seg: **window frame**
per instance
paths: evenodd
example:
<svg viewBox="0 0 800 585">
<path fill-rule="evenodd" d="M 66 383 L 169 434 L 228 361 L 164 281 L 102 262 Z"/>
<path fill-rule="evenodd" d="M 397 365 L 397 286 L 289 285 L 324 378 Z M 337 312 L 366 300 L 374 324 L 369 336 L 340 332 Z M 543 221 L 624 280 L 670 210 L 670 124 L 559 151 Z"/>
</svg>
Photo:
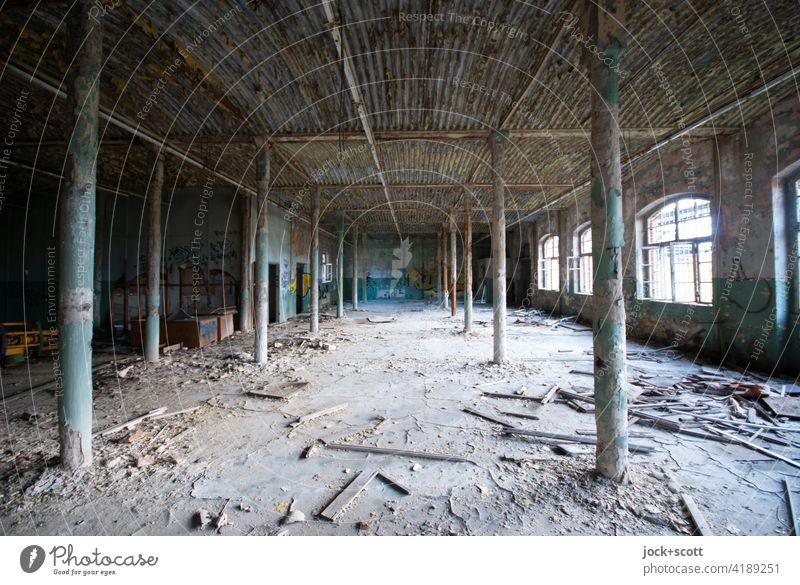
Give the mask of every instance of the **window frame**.
<svg viewBox="0 0 800 585">
<path fill-rule="evenodd" d="M 558 234 L 551 233 L 542 237 L 539 241 L 539 290 L 560 291 L 561 287 L 560 278 L 560 242 Z M 546 245 L 550 240 L 554 241 L 552 248 L 554 256 L 545 256 Z M 550 280 L 556 281 L 546 286 L 544 284 Z M 545 272 L 550 278 L 545 280 Z"/>
<path fill-rule="evenodd" d="M 639 233 L 638 267 L 638 297 L 643 300 L 680 304 L 693 304 L 705 306 L 711 306 L 714 302 L 713 272 L 714 266 L 714 242 L 716 227 L 712 198 L 705 193 L 689 192 L 675 194 L 646 207 L 639 212 L 637 225 Z M 680 202 L 685 200 L 706 201 L 710 209 L 709 213 L 711 228 L 709 235 L 690 238 L 680 238 L 680 229 L 681 221 L 678 214 Z M 676 300 L 676 286 L 682 283 L 676 281 L 676 249 L 691 245 L 691 251 L 694 286 L 694 300 Z M 649 252 L 653 250 L 664 250 L 668 255 L 669 273 L 669 279 L 664 286 L 670 291 L 666 298 L 653 297 L 651 284 L 653 279 L 650 273 Z M 674 239 L 654 243 L 650 243 L 650 220 L 670 205 L 674 205 L 675 233 Z M 701 282 L 701 264 L 710 264 L 711 278 L 710 282 Z M 708 244 L 709 261 L 701 261 L 701 248 L 702 244 Z M 704 285 L 712 287 L 709 300 L 702 300 L 702 289 Z"/>
<path fill-rule="evenodd" d="M 569 269 L 572 276 L 571 281 L 574 293 L 582 295 L 589 296 L 593 294 L 593 282 L 594 272 L 591 223 L 590 221 L 580 225 L 574 232 L 573 241 L 574 255 L 569 258 L 570 265 Z M 589 237 L 589 249 L 587 253 L 582 250 L 582 236 L 588 233 Z M 584 277 L 588 277 L 588 290 L 583 290 L 581 284 Z"/>
</svg>

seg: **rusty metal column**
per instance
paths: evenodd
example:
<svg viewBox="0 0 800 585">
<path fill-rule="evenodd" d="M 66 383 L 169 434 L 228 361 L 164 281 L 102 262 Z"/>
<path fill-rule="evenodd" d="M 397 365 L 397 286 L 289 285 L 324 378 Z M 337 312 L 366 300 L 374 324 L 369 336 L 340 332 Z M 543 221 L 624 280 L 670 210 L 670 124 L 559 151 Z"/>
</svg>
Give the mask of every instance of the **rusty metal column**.
<svg viewBox="0 0 800 585">
<path fill-rule="evenodd" d="M 464 228 L 464 327 L 465 333 L 471 333 L 473 324 L 472 309 L 472 298 L 473 294 L 472 289 L 473 284 L 472 273 L 472 201 L 470 193 L 465 193 Z"/>
<path fill-rule="evenodd" d="M 269 309 L 269 212 L 268 194 L 270 173 L 270 143 L 263 139 L 257 139 L 256 167 L 257 213 L 255 243 L 255 353 L 255 363 L 267 363 Z"/>
<path fill-rule="evenodd" d="M 452 303 L 451 304 L 451 316 L 455 317 L 457 313 L 457 228 L 455 218 L 455 208 L 451 208 L 449 227 L 450 253 L 450 268 L 451 290 Z"/>
<path fill-rule="evenodd" d="M 363 297 L 362 301 L 365 305 L 368 299 L 367 276 L 367 265 L 368 258 L 367 251 L 367 234 L 365 229 L 362 236 L 363 246 L 363 259 L 365 263 L 364 267 L 362 271 L 363 285 Z"/>
<path fill-rule="evenodd" d="M 593 2 L 586 5 L 589 34 L 595 38 L 602 57 L 586 51 L 583 58 L 588 65 L 592 96 L 591 121 L 591 223 L 595 273 L 593 290 L 594 312 L 594 370 L 595 414 L 597 430 L 596 465 L 598 473 L 617 482 L 625 482 L 628 478 L 625 309 L 624 305 L 622 251 L 624 243 L 620 150 L 618 66 L 623 49 L 624 0 L 619 0 L 600 9 Z"/>
<path fill-rule="evenodd" d="M 252 272 L 253 252 L 252 199 L 250 194 L 242 191 L 240 195 L 241 235 L 241 258 L 239 324 L 239 330 L 245 333 L 252 331 Z"/>
<path fill-rule="evenodd" d="M 498 364 L 503 363 L 506 358 L 506 230 L 505 209 L 504 200 L 505 192 L 503 147 L 499 142 L 508 140 L 508 133 L 504 131 L 491 131 L 490 138 L 491 160 L 491 169 L 493 176 L 493 209 L 491 237 L 492 245 L 492 255 L 491 260 L 493 276 L 493 361 Z"/>
<path fill-rule="evenodd" d="M 337 318 L 344 318 L 344 298 L 343 289 L 344 271 L 343 267 L 344 261 L 344 215 L 340 210 L 337 214 Z"/>
<path fill-rule="evenodd" d="M 316 186 L 314 190 L 312 205 L 312 215 L 311 220 L 312 240 L 310 258 L 311 267 L 310 300 L 310 333 L 315 336 L 319 334 L 319 283 L 320 277 L 319 254 L 319 233 L 320 211 L 320 187 Z"/>
<path fill-rule="evenodd" d="M 161 254 L 161 209 L 162 191 L 164 176 L 164 157 L 155 146 L 150 156 L 151 175 L 147 198 L 148 237 L 147 268 L 148 284 L 146 302 L 147 313 L 144 346 L 144 355 L 147 362 L 155 363 L 159 361 L 161 287 L 160 283 L 162 259 Z"/>
<path fill-rule="evenodd" d="M 352 269 L 353 277 L 352 275 L 353 283 L 352 296 L 353 310 L 358 310 L 358 287 L 359 283 L 358 274 L 358 226 L 357 224 L 353 226 L 353 248 Z"/>
<path fill-rule="evenodd" d="M 72 7 L 67 18 L 67 62 L 73 61 L 67 75 L 67 149 L 64 181 L 60 198 L 59 285 L 59 337 L 62 386 L 56 388 L 59 428 L 61 464 L 69 469 L 92 465 L 92 360 L 94 257 L 96 214 L 96 166 L 98 150 L 99 87 L 102 64 L 102 30 L 100 24 L 89 16 L 93 0 L 78 0 Z"/>
</svg>

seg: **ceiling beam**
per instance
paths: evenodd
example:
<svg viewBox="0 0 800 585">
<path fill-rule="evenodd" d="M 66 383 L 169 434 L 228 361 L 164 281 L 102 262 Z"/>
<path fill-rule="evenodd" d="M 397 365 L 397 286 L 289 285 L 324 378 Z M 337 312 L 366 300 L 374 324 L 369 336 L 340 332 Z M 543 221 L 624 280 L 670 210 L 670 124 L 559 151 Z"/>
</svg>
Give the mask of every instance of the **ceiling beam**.
<svg viewBox="0 0 800 585">
<path fill-rule="evenodd" d="M 328 26 L 342 64 L 342 69 L 348 85 L 352 101 L 359 117 L 368 143 L 377 175 L 382 185 L 387 202 L 399 235 L 401 235 L 400 228 L 394 215 L 385 177 L 384 177 L 377 149 L 364 99 L 361 93 L 352 58 L 347 42 L 342 33 L 342 24 L 339 18 L 335 15 L 332 0 L 323 0 L 323 6 Z"/>
<path fill-rule="evenodd" d="M 456 187 L 475 188 L 490 188 L 494 185 L 490 183 L 466 183 L 450 182 L 448 183 L 394 183 L 389 186 L 390 189 L 451 189 Z M 574 187 L 574 183 L 506 183 L 507 189 L 527 189 L 550 188 L 570 188 Z M 383 185 L 375 183 L 365 184 L 360 183 L 349 185 L 320 185 L 321 188 L 328 190 L 365 190 L 382 189 Z M 287 187 L 278 187 L 284 189 Z"/>
<path fill-rule="evenodd" d="M 224 182 L 255 196 L 256 191 L 235 178 L 207 164 L 203 161 L 193 156 L 179 146 L 173 144 L 165 138 L 161 137 L 142 129 L 139 124 L 131 121 L 120 115 L 101 106 L 99 116 L 110 124 L 128 133 L 137 139 L 158 147 L 163 153 L 172 155 L 191 166 L 198 168 L 213 175 Z M 40 73 L 36 74 L 8 60 L 2 62 L 6 70 L 22 80 L 48 92 L 61 99 L 66 99 L 66 94 L 54 80 L 49 79 Z M 284 211 L 291 212 L 291 210 L 273 200 L 272 203 Z M 301 217 L 301 222 L 310 223 L 309 218 Z"/>
<path fill-rule="evenodd" d="M 438 142 L 487 140 L 490 131 L 479 130 L 451 131 L 427 131 L 403 130 L 399 131 L 373 132 L 376 143 L 398 141 L 431 141 Z M 271 144 L 302 144 L 319 143 L 362 142 L 367 140 L 363 133 L 346 132 L 341 134 L 327 133 L 300 133 L 276 134 L 266 137 Z M 511 130 L 509 138 L 513 141 L 589 138 L 589 128 L 540 128 Z M 169 143 L 176 145 L 230 145 L 253 144 L 255 137 L 241 135 L 233 137 L 218 135 L 198 135 L 191 137 L 180 136 L 168 138 Z M 624 128 L 620 130 L 626 140 L 650 140 L 655 141 L 660 137 L 680 129 L 672 127 L 653 127 L 649 128 Z M 64 140 L 40 140 L 35 137 L 15 141 L 9 148 L 66 148 L 67 144 Z M 700 127 L 691 129 L 688 134 L 695 137 L 710 137 L 737 132 L 739 127 Z M 129 147 L 131 139 L 106 139 L 101 141 L 102 148 Z"/>
</svg>

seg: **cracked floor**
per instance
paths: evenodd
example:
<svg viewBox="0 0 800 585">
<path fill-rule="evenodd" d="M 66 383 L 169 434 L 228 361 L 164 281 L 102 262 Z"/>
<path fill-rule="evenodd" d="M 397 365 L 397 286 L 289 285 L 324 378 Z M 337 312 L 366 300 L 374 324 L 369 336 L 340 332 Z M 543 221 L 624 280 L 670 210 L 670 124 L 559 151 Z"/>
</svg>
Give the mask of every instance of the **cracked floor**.
<svg viewBox="0 0 800 585">
<path fill-rule="evenodd" d="M 647 435 L 634 441 L 654 447 L 652 454 L 631 454 L 631 482 L 616 486 L 594 476 L 594 447 L 574 444 L 566 457 L 545 441 L 502 434 L 501 426 L 463 411 L 467 406 L 522 427 L 568 434 L 594 428 L 594 416 L 560 401 L 545 403 L 484 396 L 485 391 L 541 397 L 555 384 L 573 391 L 590 391 L 591 377 L 572 371 L 591 368 L 591 332 L 508 318 L 508 365 L 491 365 L 491 307 L 476 305 L 474 335 L 464 336 L 461 312 L 453 320 L 441 308 L 423 303 L 371 302 L 358 311 L 347 311 L 345 319 L 322 318 L 319 345 L 308 340 L 307 321 L 299 320 L 270 327 L 270 363 L 261 368 L 251 361 L 252 335 L 240 334 L 205 349 L 179 351 L 150 367 L 124 347 L 116 356 L 98 351 L 95 364 L 116 358 L 116 364 L 97 365 L 95 392 L 95 429 L 102 430 L 163 406 L 169 412 L 198 406 L 186 414 L 144 421 L 134 429 L 95 439 L 95 467 L 71 476 L 52 465 L 58 450 L 54 397 L 46 391 L 9 397 L 3 405 L 5 478 L 0 483 L 0 527 L 4 534 L 139 535 L 221 534 L 285 535 L 428 534 L 690 534 L 692 528 L 680 504 L 680 493 L 691 494 L 716 534 L 787 534 L 788 528 L 781 480 L 798 476 L 795 469 L 740 447 L 688 437 L 637 424 L 630 429 Z M 374 480 L 333 523 L 318 514 L 361 472 L 379 471 L 411 491 L 406 495 L 385 481 Z M 684 357 L 666 361 L 630 360 L 630 374 L 674 378 L 701 368 Z M 436 453 L 469 459 L 463 462 L 328 449 L 324 444 L 332 442 Z M 30 379 L 46 377 L 47 362 L 4 371 L 2 380 L 6 397 Z M 249 396 L 246 391 L 297 379 L 310 383 L 288 401 Z M 289 425 L 299 417 L 345 403 L 341 410 L 294 428 Z M 200 528 L 195 520 L 200 510 L 225 520 Z M 290 509 L 302 512 L 303 522 L 283 523 Z M 509 412 L 538 416 L 538 420 L 510 417 Z M 116 373 L 133 364 L 123 379 Z M 783 452 L 797 459 L 798 449 Z"/>
</svg>

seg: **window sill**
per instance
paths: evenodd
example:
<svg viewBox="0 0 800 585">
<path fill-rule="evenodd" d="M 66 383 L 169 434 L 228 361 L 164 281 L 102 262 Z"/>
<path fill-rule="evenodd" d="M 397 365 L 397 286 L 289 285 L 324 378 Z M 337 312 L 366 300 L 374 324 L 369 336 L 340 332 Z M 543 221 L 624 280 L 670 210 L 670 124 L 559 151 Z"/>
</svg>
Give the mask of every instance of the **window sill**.
<svg viewBox="0 0 800 585">
<path fill-rule="evenodd" d="M 704 307 L 713 308 L 713 302 L 706 303 L 694 302 L 685 302 L 650 298 L 640 297 L 636 297 L 636 300 L 657 303 L 659 303 L 677 306 L 685 306 Z"/>
</svg>

